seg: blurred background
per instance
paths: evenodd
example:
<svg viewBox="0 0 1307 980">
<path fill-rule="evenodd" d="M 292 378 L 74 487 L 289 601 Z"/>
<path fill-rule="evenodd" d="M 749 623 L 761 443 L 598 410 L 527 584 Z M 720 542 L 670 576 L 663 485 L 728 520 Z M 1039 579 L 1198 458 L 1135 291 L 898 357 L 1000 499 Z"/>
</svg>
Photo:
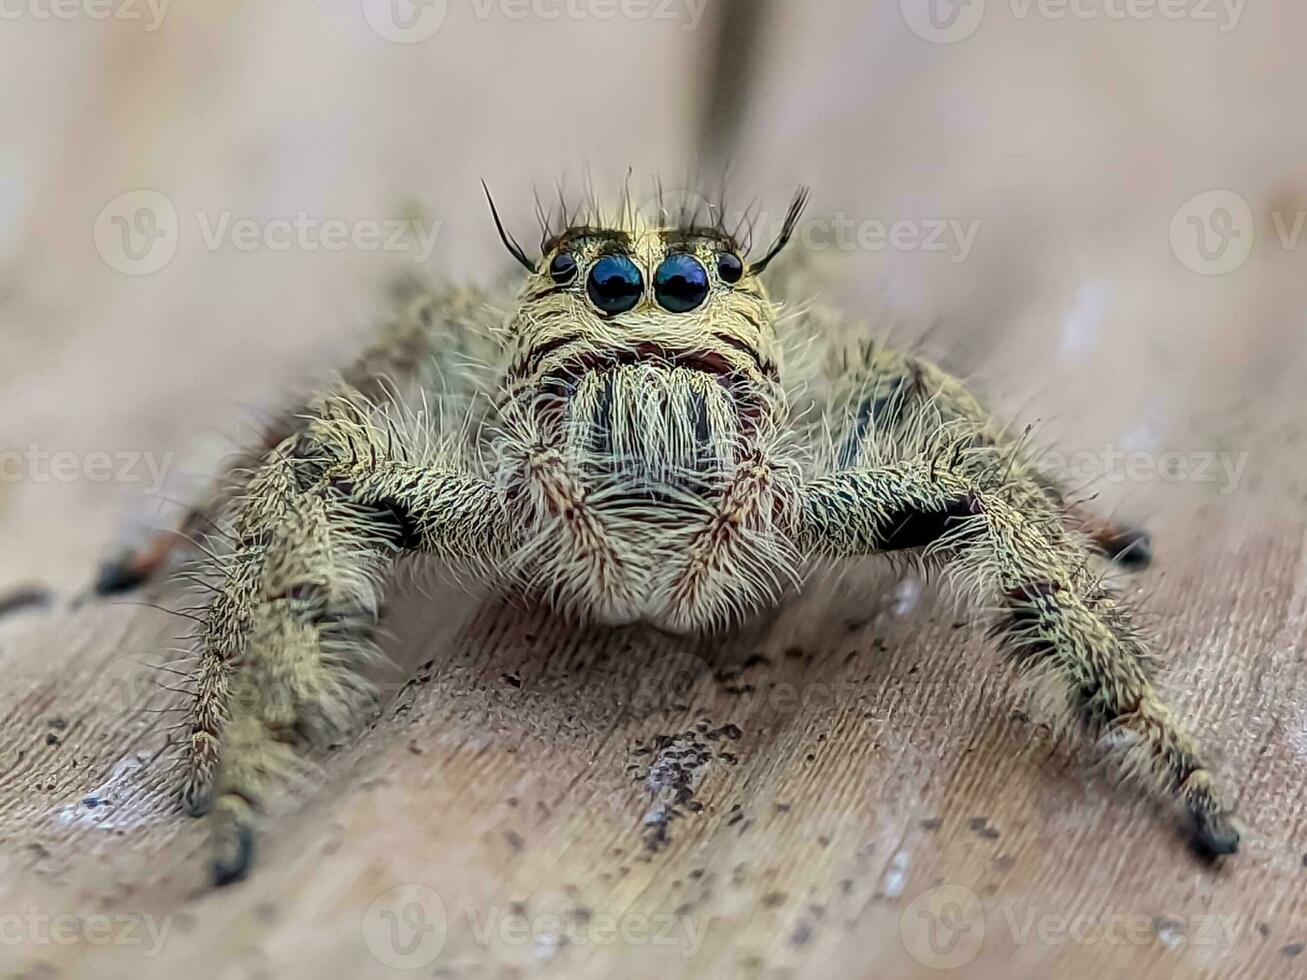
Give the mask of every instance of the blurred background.
<svg viewBox="0 0 1307 980">
<path fill-rule="evenodd" d="M 1099 508 L 1148 527 L 1159 545 L 1163 622 L 1181 677 L 1221 727 L 1217 755 L 1229 771 L 1249 774 L 1244 800 L 1262 821 L 1258 870 L 1280 884 L 1302 873 L 1301 765 L 1307 754 L 1307 672 L 1301 671 L 1304 610 L 1304 330 L 1307 326 L 1307 7 L 1294 0 L 288 0 L 2 0 L 0 13 L 0 397 L 0 594 L 36 582 L 68 595 L 88 585 L 101 558 L 171 519 L 171 500 L 198 492 L 215 462 L 271 412 L 357 351 L 386 310 L 396 278 L 480 279 L 509 271 L 479 186 L 486 179 L 508 224 L 528 246 L 536 241 L 535 194 L 550 202 L 557 181 L 615 196 L 631 171 L 634 191 L 729 172 L 729 202 L 740 210 L 756 200 L 762 238 L 801 183 L 814 192 L 799 243 L 831 261 L 827 299 L 877 331 L 893 329 L 972 380 L 1002 416 L 1033 425 L 1077 467 Z M 1252 975 L 1273 976 L 1301 951 L 1302 901 L 1265 898 L 1279 916 L 1267 945 Z M 0 633 L 7 671 L 55 669 L 69 649 Z M 1204 909 L 1209 881 L 1187 868 L 1159 886 Z M 847 976 L 865 967 L 866 935 L 840 952 Z M 1243 609 L 1193 599 L 1203 583 Z M 1190 963 L 1217 970 L 1216 950 L 1199 950 Z M 1263 901 L 1243 878 L 1239 909 Z"/>
<path fill-rule="evenodd" d="M 535 241 L 534 191 L 550 201 L 557 180 L 615 195 L 630 168 L 636 190 L 728 169 L 731 204 L 754 202 L 774 223 L 796 184 L 813 186 L 809 246 L 836 255 L 843 272 L 831 297 L 877 328 L 891 320 L 982 386 L 999 409 L 1087 449 L 1255 451 L 1241 420 L 1283 445 L 1282 411 L 1242 412 L 1239 404 L 1297 387 L 1307 229 L 1307 105 L 1301 97 L 1307 10 L 1289 0 L 901 0 L 799 4 L 765 0 L 369 0 L 193 3 L 137 0 L 10 0 L 0 23 L 0 56 L 10 92 L 0 109 L 0 446 L 8 451 L 0 484 L 0 586 L 35 580 L 77 584 L 105 551 L 105 527 L 124 532 L 162 506 L 143 461 L 132 479 L 103 478 L 86 454 L 107 450 L 119 471 L 146 452 L 178 493 L 262 412 L 352 354 L 387 307 L 385 284 L 404 272 L 452 278 L 493 276 L 507 268 L 478 188 L 486 178 L 519 237 Z M 1252 458 L 1243 491 L 1255 489 L 1275 460 Z M 1128 496 L 1148 516 L 1151 480 Z M 40 453 L 76 455 L 53 474 Z"/>
</svg>

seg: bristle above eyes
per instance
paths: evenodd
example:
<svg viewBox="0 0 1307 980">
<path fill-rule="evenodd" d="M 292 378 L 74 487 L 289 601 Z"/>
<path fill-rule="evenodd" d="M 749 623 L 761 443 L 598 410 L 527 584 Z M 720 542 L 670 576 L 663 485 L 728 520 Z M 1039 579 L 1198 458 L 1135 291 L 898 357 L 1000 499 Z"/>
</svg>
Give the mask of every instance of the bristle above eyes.
<svg viewBox="0 0 1307 980">
<path fill-rule="evenodd" d="M 536 200 L 536 214 L 540 227 L 541 253 L 547 255 L 564 244 L 587 238 L 632 233 L 639 227 L 661 231 L 669 242 L 708 242 L 716 249 L 745 257 L 752 249 L 755 227 L 765 222 L 767 214 L 755 198 L 742 208 L 728 207 L 724 187 L 714 195 L 707 195 L 689 185 L 682 189 L 669 189 L 656 177 L 651 192 L 644 200 L 633 194 L 628 181 L 614 208 L 602 206 L 592 187 L 587 186 L 579 201 L 571 199 L 561 183 L 557 186 L 554 202 L 548 207 L 538 194 Z M 761 271 L 791 235 L 807 191 L 801 189 L 787 213 L 782 239 L 771 244 L 768 254 L 754 265 Z"/>
</svg>

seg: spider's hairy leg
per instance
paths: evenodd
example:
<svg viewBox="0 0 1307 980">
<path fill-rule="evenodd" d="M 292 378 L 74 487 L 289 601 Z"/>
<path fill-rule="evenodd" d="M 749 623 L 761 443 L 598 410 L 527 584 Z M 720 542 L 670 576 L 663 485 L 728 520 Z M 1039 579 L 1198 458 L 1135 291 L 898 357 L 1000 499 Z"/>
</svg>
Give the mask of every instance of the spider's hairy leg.
<svg viewBox="0 0 1307 980">
<path fill-rule="evenodd" d="M 392 403 L 398 394 L 417 386 L 458 403 L 465 403 L 476 394 L 476 367 L 484 367 L 499 355 L 491 326 L 495 321 L 487 306 L 488 295 L 479 290 L 446 288 L 434 291 L 417 290 L 403 296 L 397 313 L 381 327 L 375 339 L 341 374 L 341 390 L 353 391 L 378 405 Z M 128 593 L 152 580 L 195 540 L 209 535 L 229 508 L 235 470 L 258 462 L 245 455 L 218 481 L 222 489 L 184 515 L 177 530 L 163 530 L 153 535 L 140 547 L 123 552 L 101 566 L 92 590 L 99 596 Z M 267 423 L 258 452 L 265 453 L 288 438 L 304 430 L 310 410 L 308 405 L 300 402 Z"/>
<path fill-rule="evenodd" d="M 195 815 L 210 811 L 215 849 L 214 876 L 219 884 L 242 878 L 252 859 L 253 813 L 272 786 L 304 769 L 301 754 L 305 741 L 343 732 L 373 693 L 357 672 L 375 653 L 370 640 L 385 574 L 397 554 L 421 551 L 461 562 L 493 558 L 510 545 L 509 525 L 493 485 L 464 468 L 448 453 L 425 457 L 380 421 L 365 400 L 332 396 L 302 432 L 286 439 L 266 455 L 233 508 L 234 546 L 221 560 L 222 572 L 198 637 L 198 661 L 182 798 Z"/>
<path fill-rule="evenodd" d="M 833 387 L 840 406 L 845 407 L 851 421 L 838 449 L 842 466 L 853 466 L 865 461 L 870 443 L 918 444 L 943 428 L 964 427 L 971 439 L 969 458 L 974 467 L 1003 466 L 1013 487 L 1030 497 L 1033 506 L 1058 506 L 1070 527 L 1085 534 L 1097 551 L 1123 568 L 1142 569 L 1152 561 L 1150 537 L 1144 531 L 1105 519 L 1083 506 L 1065 507 L 1067 492 L 1056 476 L 1047 473 L 1021 444 L 1020 436 L 995 422 L 964 382 L 918 355 L 871 340 L 861 343 L 856 351 L 846 354 Z"/>
<path fill-rule="evenodd" d="M 994 632 L 1017 668 L 1050 695 L 1064 720 L 1079 719 L 1087 732 L 1119 750 L 1125 771 L 1185 807 L 1195 846 L 1208 855 L 1235 853 L 1240 839 L 1238 825 L 1193 742 L 1152 686 L 1148 652 L 1128 613 L 1106 589 L 1092 567 L 1090 546 L 1066 528 L 1063 515 L 1049 503 L 1037 508 L 1031 495 L 1008 483 L 979 479 L 964 463 L 963 442 L 877 467 L 850 469 L 815 480 L 804 489 L 799 540 L 815 553 L 846 556 L 923 547 L 974 597 L 998 610 Z"/>
</svg>

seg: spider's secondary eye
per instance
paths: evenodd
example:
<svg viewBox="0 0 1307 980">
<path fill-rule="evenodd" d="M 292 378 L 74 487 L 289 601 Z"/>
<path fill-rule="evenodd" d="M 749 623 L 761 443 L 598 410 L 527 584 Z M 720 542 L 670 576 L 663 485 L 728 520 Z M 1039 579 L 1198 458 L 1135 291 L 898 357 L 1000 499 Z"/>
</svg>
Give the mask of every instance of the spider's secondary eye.
<svg viewBox="0 0 1307 980">
<path fill-rule="evenodd" d="M 743 274 L 743 263 L 738 255 L 723 252 L 717 256 L 717 271 L 722 280 L 730 284 L 734 284 L 740 280 Z"/>
<path fill-rule="evenodd" d="M 588 277 L 587 292 L 594 305 L 603 312 L 613 315 L 625 312 L 635 306 L 643 292 L 643 281 L 639 269 L 627 256 L 611 255 L 600 258 L 592 267 Z"/>
<path fill-rule="evenodd" d="M 577 271 L 577 264 L 575 259 L 570 253 L 561 252 L 552 259 L 549 268 L 549 275 L 556 284 L 563 285 L 569 283 L 575 278 Z"/>
<path fill-rule="evenodd" d="M 693 310 L 703 303 L 709 292 L 708 272 L 697 259 L 686 253 L 676 253 L 668 256 L 657 269 L 654 280 L 654 292 L 657 302 L 665 309 L 673 313 L 683 313 Z"/>
</svg>

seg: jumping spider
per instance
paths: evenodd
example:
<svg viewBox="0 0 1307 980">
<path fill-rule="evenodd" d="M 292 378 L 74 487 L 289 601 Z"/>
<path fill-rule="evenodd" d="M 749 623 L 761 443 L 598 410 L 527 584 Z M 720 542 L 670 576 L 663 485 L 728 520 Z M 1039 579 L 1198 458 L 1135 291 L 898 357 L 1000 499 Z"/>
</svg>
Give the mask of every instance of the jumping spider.
<svg viewBox="0 0 1307 980">
<path fill-rule="evenodd" d="M 526 272 L 516 293 L 444 288 L 415 300 L 339 382 L 284 419 L 234 488 L 207 509 L 216 528 L 204 550 L 217 558 L 197 636 L 182 797 L 192 814 L 211 813 L 219 884 L 241 878 L 251 865 L 254 813 L 272 786 L 299 767 L 304 739 L 346 729 L 370 692 L 355 670 L 375 652 L 372 638 L 386 573 L 405 552 L 430 554 L 579 619 L 687 632 L 722 628 L 777 602 L 820 560 L 913 550 L 995 614 L 993 633 L 1016 669 L 1053 696 L 1058 715 L 1113 746 L 1129 773 L 1184 809 L 1194 846 L 1212 856 L 1238 850 L 1239 828 L 1190 738 L 1153 690 L 1146 642 L 1103 581 L 1104 557 L 1137 558 L 1147 539 L 1086 518 L 959 382 L 920 357 L 865 339 L 833 353 L 800 384 L 787 371 L 780 336 L 831 337 L 839 318 L 815 305 L 783 315 L 761 276 L 791 237 L 806 200 L 799 194 L 771 248 L 755 262 L 719 221 L 625 207 L 620 218 L 568 216 L 532 261 L 494 215 L 501 239 Z M 139 581 L 154 561 L 149 555 L 110 571 L 103 592 Z"/>
</svg>

